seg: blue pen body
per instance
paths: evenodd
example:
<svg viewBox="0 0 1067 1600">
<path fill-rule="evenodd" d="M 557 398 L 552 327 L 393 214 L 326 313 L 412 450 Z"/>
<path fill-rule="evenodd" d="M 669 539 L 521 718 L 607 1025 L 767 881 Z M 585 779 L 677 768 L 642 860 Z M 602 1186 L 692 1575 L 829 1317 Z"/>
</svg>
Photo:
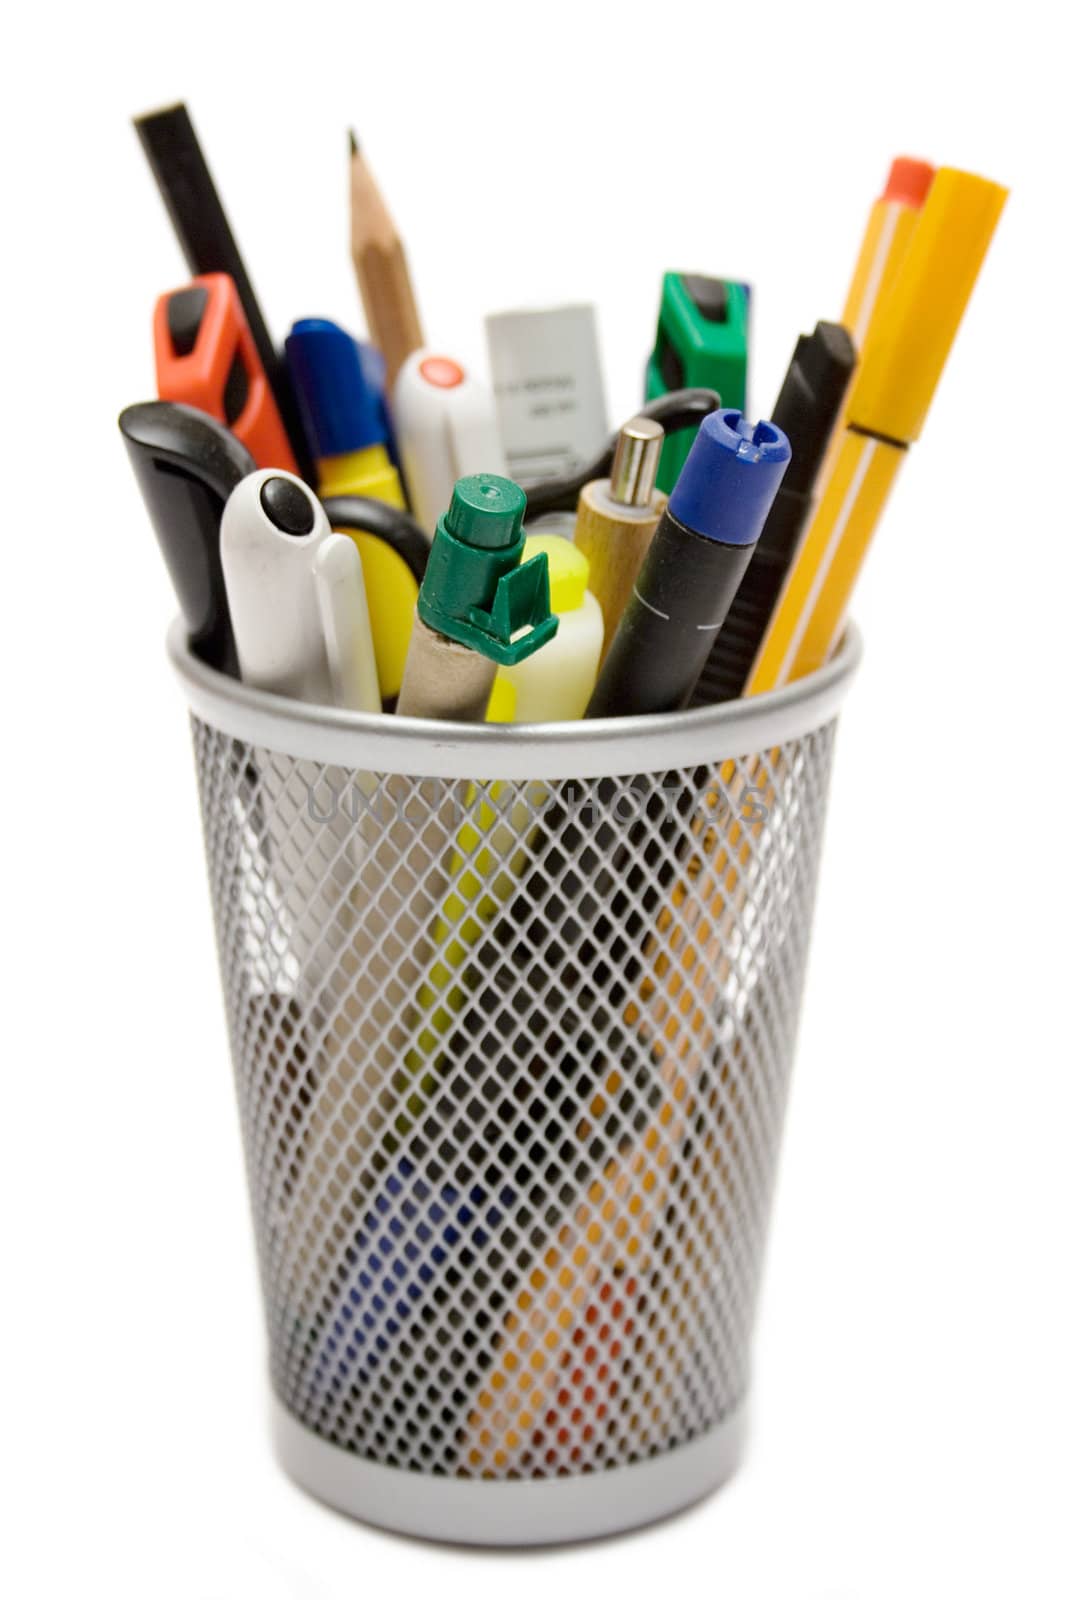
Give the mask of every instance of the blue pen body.
<svg viewBox="0 0 1067 1600">
<path fill-rule="evenodd" d="M 488 1250 L 517 1196 L 510 1188 L 472 1182 L 462 1187 L 450 1181 L 435 1183 L 423 1176 L 409 1158 L 401 1155 L 390 1170 L 355 1231 L 332 1309 L 317 1328 L 310 1387 L 317 1409 L 313 1424 L 328 1434 L 337 1417 L 362 1402 L 386 1376 L 390 1357 L 404 1339 L 433 1341 L 433 1327 L 438 1315 L 434 1293 L 450 1270 L 468 1264 L 468 1256 Z M 466 1421 L 465 1403 L 456 1413 L 457 1427 Z"/>
</svg>

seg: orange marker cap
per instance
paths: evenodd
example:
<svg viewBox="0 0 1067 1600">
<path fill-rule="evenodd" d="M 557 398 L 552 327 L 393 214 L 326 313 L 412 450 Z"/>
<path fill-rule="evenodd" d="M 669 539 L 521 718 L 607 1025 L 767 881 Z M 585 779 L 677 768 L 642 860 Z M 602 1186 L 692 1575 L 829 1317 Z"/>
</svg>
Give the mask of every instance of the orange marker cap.
<svg viewBox="0 0 1067 1600">
<path fill-rule="evenodd" d="M 429 355 L 420 362 L 418 370 L 425 381 L 435 387 L 446 389 L 456 387 L 463 383 L 466 375 L 463 368 L 449 356 Z"/>
<path fill-rule="evenodd" d="M 937 170 L 931 164 L 917 158 L 901 156 L 893 160 L 881 199 L 886 202 L 897 203 L 916 210 L 923 206 Z"/>
</svg>

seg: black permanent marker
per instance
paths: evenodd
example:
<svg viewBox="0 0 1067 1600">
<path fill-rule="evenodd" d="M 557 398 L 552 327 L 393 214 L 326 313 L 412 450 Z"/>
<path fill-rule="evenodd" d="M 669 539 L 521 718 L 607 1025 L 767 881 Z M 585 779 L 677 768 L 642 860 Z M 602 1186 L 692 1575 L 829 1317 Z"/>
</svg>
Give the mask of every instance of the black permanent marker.
<svg viewBox="0 0 1067 1600">
<path fill-rule="evenodd" d="M 845 326 L 819 321 L 812 334 L 800 336 L 771 418 L 788 435 L 793 455 L 750 562 L 698 683 L 694 704 L 716 703 L 741 697 L 811 511 L 816 484 L 857 361 L 852 340 Z"/>
</svg>

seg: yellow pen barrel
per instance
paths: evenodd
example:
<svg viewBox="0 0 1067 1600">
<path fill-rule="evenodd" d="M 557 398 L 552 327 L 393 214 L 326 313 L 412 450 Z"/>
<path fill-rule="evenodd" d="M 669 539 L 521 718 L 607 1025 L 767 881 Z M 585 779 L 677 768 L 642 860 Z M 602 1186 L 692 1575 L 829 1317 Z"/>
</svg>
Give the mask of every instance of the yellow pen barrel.
<svg viewBox="0 0 1067 1600">
<path fill-rule="evenodd" d="M 760 693 L 801 676 L 825 663 L 842 631 L 852 590 L 906 448 L 918 437 L 1008 192 L 989 180 L 944 167 L 936 175 L 897 277 L 870 331 L 847 410 L 848 425 L 833 458 L 823 492 L 805 532 L 746 687 L 746 694 Z"/>
<path fill-rule="evenodd" d="M 903 443 L 914 442 L 918 437 L 1007 196 L 1006 189 L 981 177 L 944 167 L 935 178 L 894 285 L 869 335 L 848 408 L 848 423 Z"/>
<path fill-rule="evenodd" d="M 397 470 L 390 459 L 385 444 L 377 443 L 339 455 L 321 458 L 317 463 L 319 478 L 318 493 L 323 497 L 353 494 L 380 500 L 399 509 L 407 509 Z"/>
<path fill-rule="evenodd" d="M 391 701 L 399 692 L 410 643 L 418 589 L 417 581 L 402 556 L 379 536 L 360 530 L 342 529 L 354 539 L 360 554 L 367 597 L 379 686 L 383 700 Z M 399 477 L 384 445 L 376 444 L 341 455 L 321 458 L 318 463 L 320 497 L 326 498 L 355 495 L 376 499 L 402 510 L 407 509 Z"/>
<path fill-rule="evenodd" d="M 904 448 L 849 429 L 843 436 L 829 480 L 802 543 L 745 692 L 758 694 L 813 671 L 828 658 L 842 628 L 851 591 L 905 452 Z"/>
<path fill-rule="evenodd" d="M 852 335 L 857 348 L 861 348 L 871 324 L 901 265 L 918 219 L 918 212 L 912 208 L 888 202 L 878 202 L 873 209 L 841 320 Z"/>
<path fill-rule="evenodd" d="M 851 334 L 857 350 L 861 351 L 870 327 L 884 305 L 885 298 L 897 276 L 934 175 L 934 170 L 928 163 L 905 156 L 893 160 L 884 192 L 872 209 L 841 319 Z"/>
</svg>

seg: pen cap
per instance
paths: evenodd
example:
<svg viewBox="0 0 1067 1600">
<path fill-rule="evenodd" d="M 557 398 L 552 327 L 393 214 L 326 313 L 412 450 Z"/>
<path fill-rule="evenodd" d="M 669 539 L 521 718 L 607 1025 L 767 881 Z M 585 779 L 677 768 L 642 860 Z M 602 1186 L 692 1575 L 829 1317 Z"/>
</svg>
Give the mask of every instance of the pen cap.
<svg viewBox="0 0 1067 1600">
<path fill-rule="evenodd" d="M 448 511 L 440 518 L 418 599 L 418 614 L 428 626 L 503 665 L 524 659 L 556 633 L 557 619 L 551 615 L 547 559 L 544 555 L 523 566 L 525 495 L 518 485 L 499 475 L 484 473 L 464 477 L 455 484 Z M 513 637 L 523 627 L 532 630 L 519 640 Z"/>
<path fill-rule="evenodd" d="M 313 572 L 334 698 L 336 705 L 380 714 L 382 708 L 366 589 L 360 552 L 352 539 L 341 533 L 331 533 L 320 541 L 313 560 Z"/>
<path fill-rule="evenodd" d="M 504 475 L 505 468 L 493 397 L 485 387 L 475 381 L 458 361 L 423 349 L 412 353 L 401 367 L 393 392 L 393 415 L 404 473 L 414 514 L 432 536 L 441 515 L 449 505 L 453 484 L 469 474 L 486 473 Z"/>
<path fill-rule="evenodd" d="M 791 493 L 808 494 L 814 486 L 832 430 L 854 370 L 856 357 L 852 339 L 845 326 L 820 320 L 813 333 L 800 335 L 772 415 L 772 422 L 786 434 L 792 450 L 786 484 Z"/>
<path fill-rule="evenodd" d="M 313 454 L 318 459 L 338 456 L 387 441 L 379 396 L 368 382 L 358 343 L 343 329 L 328 319 L 308 318 L 295 322 L 285 344 L 288 366 Z"/>
<path fill-rule="evenodd" d="M 554 534 L 535 534 L 527 537 L 523 557 L 524 565 L 539 558 L 548 560 L 551 609 L 558 617 L 558 632 L 553 640 L 527 660 L 512 667 L 501 666 L 497 672 L 487 713 L 487 721 L 522 723 L 577 720 L 583 716 L 594 686 L 603 645 L 604 627 L 601 607 L 587 586 L 589 562 L 569 538 Z"/>
<path fill-rule="evenodd" d="M 321 505 L 306 484 L 293 475 L 263 469 L 244 479 L 228 498 L 221 520 L 222 563 L 242 678 L 248 684 L 294 698 L 328 705 L 333 703 L 334 687 L 314 565 L 320 546 L 333 535 Z"/>
<path fill-rule="evenodd" d="M 791 457 L 790 444 L 783 431 L 771 421 L 747 422 L 737 410 L 719 410 L 703 420 L 667 506 L 673 518 L 692 532 L 719 543 L 748 546 L 757 540 Z"/>
<path fill-rule="evenodd" d="M 867 335 L 862 362 L 846 413 L 850 425 L 907 444 L 917 439 L 1007 195 L 1007 190 L 991 181 L 954 169 L 942 168 L 936 173 L 896 280 Z"/>
<path fill-rule="evenodd" d="M 893 159 L 881 199 L 883 202 L 903 205 L 916 210 L 920 209 L 924 203 L 937 170 L 930 163 L 918 158 L 900 156 Z"/>
<path fill-rule="evenodd" d="M 211 666 L 236 677 L 237 659 L 220 558 L 220 525 L 225 501 L 240 481 L 256 470 L 256 463 L 243 444 L 218 421 L 194 408 L 178 403 L 154 401 L 129 406 L 119 416 L 119 426 L 136 479 L 173 585 L 194 651 Z"/>
<path fill-rule="evenodd" d="M 248 449 L 223 424 L 196 408 L 176 402 L 148 401 L 126 407 L 117 419 L 132 463 L 138 468 L 154 468 L 185 476 L 201 484 L 223 503 L 242 479 L 256 471 L 256 464 Z"/>
<path fill-rule="evenodd" d="M 507 550 L 518 544 L 521 550 L 526 498 L 521 488 L 510 480 L 491 473 L 479 473 L 460 479 L 454 486 L 449 507 L 440 523 L 457 543 L 481 550 Z M 431 551 L 430 563 L 435 562 Z"/>
</svg>

